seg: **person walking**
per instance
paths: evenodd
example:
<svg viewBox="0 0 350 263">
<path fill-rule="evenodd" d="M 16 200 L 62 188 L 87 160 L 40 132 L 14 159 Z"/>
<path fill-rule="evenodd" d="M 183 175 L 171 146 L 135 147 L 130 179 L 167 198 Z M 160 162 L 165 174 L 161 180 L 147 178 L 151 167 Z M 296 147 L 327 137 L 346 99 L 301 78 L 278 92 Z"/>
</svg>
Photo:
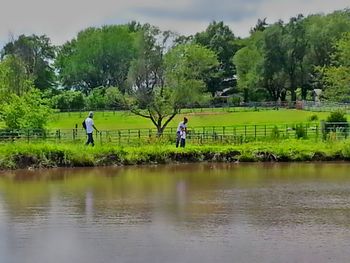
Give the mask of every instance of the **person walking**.
<svg viewBox="0 0 350 263">
<path fill-rule="evenodd" d="M 93 117 L 93 112 L 89 112 L 89 114 L 87 118 L 86 117 L 85 122 L 87 137 L 87 141 L 85 145 L 89 145 L 91 143 L 92 146 L 94 146 L 93 132 L 94 128 L 98 133 L 98 131 L 94 124 Z"/>
<path fill-rule="evenodd" d="M 183 121 L 179 123 L 176 134 L 176 147 L 177 149 L 180 143 L 180 147 L 185 147 L 185 143 L 187 131 L 187 126 L 188 120 L 185 116 Z"/>
</svg>

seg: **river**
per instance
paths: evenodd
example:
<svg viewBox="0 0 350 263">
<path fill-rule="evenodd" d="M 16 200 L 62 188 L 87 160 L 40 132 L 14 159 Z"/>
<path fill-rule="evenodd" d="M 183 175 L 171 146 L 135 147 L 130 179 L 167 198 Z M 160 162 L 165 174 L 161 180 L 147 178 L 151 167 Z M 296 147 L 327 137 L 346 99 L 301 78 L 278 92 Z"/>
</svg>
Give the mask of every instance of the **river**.
<svg viewBox="0 0 350 263">
<path fill-rule="evenodd" d="M 78 169 L 63 169 L 2 172 L 0 176 L 0 263 L 61 263 L 65 262 L 84 263 L 116 262 L 121 263 L 167 263 L 194 263 L 257 262 L 261 263 L 284 262 L 350 262 L 350 164 L 345 163 L 263 164 L 208 164 L 169 165 Z"/>
</svg>

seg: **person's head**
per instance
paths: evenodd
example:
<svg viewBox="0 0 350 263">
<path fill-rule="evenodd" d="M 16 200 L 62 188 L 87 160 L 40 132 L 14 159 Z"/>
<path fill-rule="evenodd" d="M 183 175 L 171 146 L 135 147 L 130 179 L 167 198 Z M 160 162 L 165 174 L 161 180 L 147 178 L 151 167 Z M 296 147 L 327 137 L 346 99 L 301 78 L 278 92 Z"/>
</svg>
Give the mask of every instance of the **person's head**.
<svg viewBox="0 0 350 263">
<path fill-rule="evenodd" d="M 92 111 L 90 111 L 88 116 L 89 118 L 93 118 L 93 114 L 94 115 Z"/>
<path fill-rule="evenodd" d="M 185 116 L 184 118 L 184 123 L 185 125 L 188 121 L 188 120 Z"/>
</svg>

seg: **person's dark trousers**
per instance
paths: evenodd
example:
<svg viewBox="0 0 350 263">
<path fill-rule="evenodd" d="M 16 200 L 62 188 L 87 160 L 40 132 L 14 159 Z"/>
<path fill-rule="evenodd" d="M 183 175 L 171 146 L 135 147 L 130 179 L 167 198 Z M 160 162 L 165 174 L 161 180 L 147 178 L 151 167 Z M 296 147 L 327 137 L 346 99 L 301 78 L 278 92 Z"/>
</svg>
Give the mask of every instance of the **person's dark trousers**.
<svg viewBox="0 0 350 263">
<path fill-rule="evenodd" d="M 181 139 L 181 137 L 180 132 L 177 132 L 176 135 L 177 136 L 176 139 L 176 147 L 177 149 L 180 143 Z"/>
<path fill-rule="evenodd" d="M 93 133 L 87 133 L 88 139 L 86 143 L 86 145 L 89 145 L 91 143 L 93 147 L 94 145 Z"/>
<path fill-rule="evenodd" d="M 181 138 L 180 143 L 180 147 L 183 147 L 184 149 L 185 145 L 185 139 Z"/>
</svg>

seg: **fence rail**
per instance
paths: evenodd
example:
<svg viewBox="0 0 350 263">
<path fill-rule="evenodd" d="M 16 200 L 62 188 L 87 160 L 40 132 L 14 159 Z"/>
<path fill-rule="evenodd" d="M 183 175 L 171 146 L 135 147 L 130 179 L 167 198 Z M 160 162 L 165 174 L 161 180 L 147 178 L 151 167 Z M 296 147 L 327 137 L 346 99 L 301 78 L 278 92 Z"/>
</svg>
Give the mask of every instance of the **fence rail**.
<svg viewBox="0 0 350 263">
<path fill-rule="evenodd" d="M 189 128 L 187 139 L 190 143 L 197 144 L 213 143 L 236 144 L 240 144 L 252 141 L 278 139 L 300 138 L 317 139 L 341 139 L 348 138 L 350 130 L 347 123 L 324 123 L 278 124 L 280 125 L 271 124 L 224 126 L 200 127 L 195 127 Z M 94 134 L 96 142 L 102 144 L 141 145 L 147 143 L 153 143 L 157 140 L 162 140 L 171 142 L 175 141 L 176 128 L 166 128 L 161 137 L 159 137 L 156 129 L 132 129 L 104 130 Z M 0 131 L 0 138 L 1 142 L 16 141 L 32 142 L 39 141 L 46 141 L 58 143 L 63 142 L 75 142 L 83 143 L 86 139 L 86 134 L 84 129 L 74 129 L 29 130 L 4 130 Z"/>
</svg>

